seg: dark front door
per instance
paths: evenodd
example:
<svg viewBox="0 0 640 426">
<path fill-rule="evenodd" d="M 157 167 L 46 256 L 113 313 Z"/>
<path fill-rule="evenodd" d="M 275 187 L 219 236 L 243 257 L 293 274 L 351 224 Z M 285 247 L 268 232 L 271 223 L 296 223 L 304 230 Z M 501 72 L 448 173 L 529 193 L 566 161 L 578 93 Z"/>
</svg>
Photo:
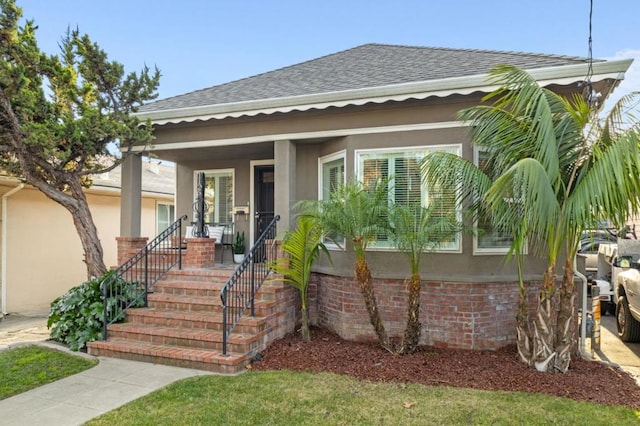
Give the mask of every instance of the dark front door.
<svg viewBox="0 0 640 426">
<path fill-rule="evenodd" d="M 255 198 L 254 203 L 255 207 L 255 231 L 254 238 L 258 238 L 262 233 L 274 217 L 274 182 L 275 178 L 273 165 L 266 165 L 264 166 L 255 166 L 254 175 L 255 179 L 254 186 L 254 192 Z"/>
</svg>

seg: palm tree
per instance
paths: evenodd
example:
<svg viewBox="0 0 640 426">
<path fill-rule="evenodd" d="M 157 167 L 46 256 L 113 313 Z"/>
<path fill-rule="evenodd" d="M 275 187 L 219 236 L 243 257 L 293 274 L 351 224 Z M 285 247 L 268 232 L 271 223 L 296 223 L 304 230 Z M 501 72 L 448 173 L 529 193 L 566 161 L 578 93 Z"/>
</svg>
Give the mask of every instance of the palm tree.
<svg viewBox="0 0 640 426">
<path fill-rule="evenodd" d="M 323 232 L 318 223 L 312 217 L 299 217 L 295 230 L 287 232 L 283 239 L 281 247 L 288 257 L 276 260 L 272 266 L 274 272 L 283 275 L 283 281 L 297 289 L 301 297 L 301 309 L 302 319 L 301 334 L 305 340 L 310 340 L 308 304 L 308 289 L 311 273 L 311 267 L 313 263 L 323 252 L 330 258 L 329 253 L 322 242 Z"/>
<path fill-rule="evenodd" d="M 597 218 L 608 218 L 618 225 L 625 222 L 630 211 L 638 211 L 640 191 L 640 152 L 637 128 L 622 129 L 623 111 L 632 98 L 624 97 L 604 122 L 593 121 L 593 111 L 585 100 L 576 94 L 568 99 L 540 86 L 529 74 L 515 67 L 503 65 L 493 69 L 490 79 L 501 87 L 483 99 L 494 103 L 489 106 L 477 106 L 460 112 L 461 118 L 470 123 L 473 143 L 489 153 L 489 162 L 482 171 L 465 160 L 439 153 L 430 156 L 424 164 L 425 179 L 458 188 L 458 196 L 470 203 L 477 213 L 487 208 L 494 224 L 502 229 L 511 231 L 515 237 L 509 254 L 516 256 L 520 289 L 520 306 L 517 318 L 517 341 L 519 355 L 522 361 L 542 371 L 567 372 L 576 340 L 576 317 L 573 261 L 575 257 L 581 232 L 594 224 Z M 530 322 L 522 274 L 522 254 L 527 240 L 547 262 L 539 292 L 537 311 Z M 565 256 L 562 280 L 557 279 L 558 262 Z"/>
<path fill-rule="evenodd" d="M 328 236 L 335 236 L 336 244 L 339 237 L 343 237 L 352 243 L 355 254 L 355 277 L 360 286 L 369 318 L 381 346 L 389 351 L 393 351 L 392 345 L 387 334 L 379 312 L 372 282 L 372 275 L 365 255 L 367 247 L 383 233 L 387 207 L 387 180 L 365 188 L 361 182 L 353 181 L 342 185 L 332 192 L 329 199 L 315 202 L 304 202 L 300 205 L 303 215 L 312 216 L 317 220 Z"/>
<path fill-rule="evenodd" d="M 396 351 L 401 354 L 409 354 L 414 352 L 419 342 L 421 325 L 419 321 L 421 280 L 420 267 L 422 256 L 425 251 L 431 251 L 450 241 L 460 230 L 460 225 L 456 216 L 455 209 L 446 209 L 446 203 L 432 201 L 429 206 L 394 204 L 389 210 L 390 231 L 389 235 L 394 244 L 408 259 L 411 271 L 411 275 L 406 281 L 409 292 L 408 297 L 408 312 L 407 321 L 402 341 Z"/>
</svg>

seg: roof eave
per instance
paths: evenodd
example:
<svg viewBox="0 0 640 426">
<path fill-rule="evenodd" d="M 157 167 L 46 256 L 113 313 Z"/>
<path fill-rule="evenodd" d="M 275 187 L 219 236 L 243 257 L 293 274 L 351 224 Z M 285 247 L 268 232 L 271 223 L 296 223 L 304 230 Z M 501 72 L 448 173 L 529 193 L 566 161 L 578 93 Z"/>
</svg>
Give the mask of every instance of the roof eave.
<svg viewBox="0 0 640 426">
<path fill-rule="evenodd" d="M 231 117 L 250 116 L 297 110 L 322 109 L 332 106 L 359 105 L 371 102 L 378 103 L 394 100 L 402 101 L 411 98 L 422 99 L 432 96 L 444 97 L 454 94 L 469 94 L 475 92 L 489 92 L 498 87 L 488 82 L 488 74 L 442 79 L 332 92 L 220 104 L 165 110 L 150 111 L 137 113 L 137 117 L 143 120 L 149 120 L 156 125 Z M 566 85 L 583 80 L 587 73 L 588 64 L 578 64 L 531 69 L 527 70 L 543 87 L 552 84 Z M 593 72 L 592 81 L 596 82 L 605 79 L 622 80 L 633 59 L 597 62 L 593 63 Z"/>
</svg>

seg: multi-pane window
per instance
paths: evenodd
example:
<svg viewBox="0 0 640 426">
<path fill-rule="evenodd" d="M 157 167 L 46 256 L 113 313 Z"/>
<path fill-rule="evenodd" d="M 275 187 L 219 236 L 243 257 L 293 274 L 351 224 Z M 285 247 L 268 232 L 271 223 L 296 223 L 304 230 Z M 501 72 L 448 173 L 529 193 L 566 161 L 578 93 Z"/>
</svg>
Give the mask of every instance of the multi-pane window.
<svg viewBox="0 0 640 426">
<path fill-rule="evenodd" d="M 455 199 L 455 194 L 444 193 L 441 189 L 435 186 L 429 186 L 423 182 L 420 170 L 421 162 L 429 152 L 438 151 L 449 152 L 460 155 L 460 146 L 442 146 L 411 148 L 402 148 L 379 150 L 366 150 L 356 151 L 357 171 L 357 176 L 366 188 L 378 184 L 386 182 L 387 188 L 387 197 L 389 205 L 398 204 L 426 207 L 437 202 L 437 207 L 442 215 L 455 215 L 459 218 L 459 214 Z M 460 247 L 459 235 L 457 235 L 440 247 L 439 251 L 458 251 Z M 379 235 L 377 241 L 371 246 L 385 248 L 392 247 L 385 235 Z"/>
<path fill-rule="evenodd" d="M 212 171 L 204 171 L 205 175 L 205 197 L 206 209 L 204 218 L 206 223 L 228 223 L 232 222 L 233 218 L 232 210 L 233 206 L 233 196 L 234 192 L 233 187 L 233 170 L 216 170 Z M 197 186 L 194 190 L 194 200 L 196 196 Z"/>
<path fill-rule="evenodd" d="M 511 233 L 504 230 L 501 230 L 492 224 L 490 213 L 486 211 L 481 211 L 478 216 L 476 224 L 477 231 L 474 242 L 474 251 L 479 254 L 482 253 L 490 254 L 497 253 L 507 253 L 513 241 L 513 237 Z M 476 148 L 474 153 L 475 159 L 475 164 L 482 170 L 486 169 L 489 156 L 489 152 Z"/>
<path fill-rule="evenodd" d="M 156 203 L 156 234 L 160 233 L 170 226 L 175 220 L 174 206 L 172 204 L 162 203 Z"/>
<path fill-rule="evenodd" d="M 319 178 L 320 186 L 318 192 L 319 200 L 329 200 L 332 194 L 341 186 L 345 184 L 345 153 L 344 151 L 326 156 L 319 159 Z M 330 247 L 335 242 L 343 246 L 344 239 L 334 235 L 330 235 L 323 242 Z"/>
<path fill-rule="evenodd" d="M 344 184 L 344 176 L 345 172 L 344 157 L 340 157 L 333 160 L 322 163 L 321 175 L 322 174 L 321 180 L 322 184 L 321 195 L 321 199 L 329 199 L 331 194 L 340 186 Z"/>
</svg>

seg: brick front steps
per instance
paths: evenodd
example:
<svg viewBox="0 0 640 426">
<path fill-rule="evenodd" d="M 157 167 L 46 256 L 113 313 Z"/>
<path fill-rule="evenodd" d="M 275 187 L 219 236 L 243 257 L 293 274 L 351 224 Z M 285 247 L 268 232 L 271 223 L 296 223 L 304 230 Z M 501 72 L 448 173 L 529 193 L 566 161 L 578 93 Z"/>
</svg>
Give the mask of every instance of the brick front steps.
<svg viewBox="0 0 640 426">
<path fill-rule="evenodd" d="M 234 374 L 242 371 L 254 355 L 265 347 L 272 329 L 269 323 L 276 321 L 282 316 L 276 312 L 276 302 L 272 296 L 274 286 L 266 284 L 256 297 L 256 317 L 251 317 L 248 311 L 228 338 L 227 355 L 222 356 L 222 319 L 220 293 L 225 281 L 233 271 L 227 268 L 218 270 L 187 270 L 171 271 L 155 285 L 153 292 L 148 295 L 148 308 L 129 309 L 124 323 L 115 324 L 108 326 L 108 340 L 92 342 L 88 345 L 88 352 L 93 355 L 104 356 L 193 368 L 227 374 Z"/>
</svg>

